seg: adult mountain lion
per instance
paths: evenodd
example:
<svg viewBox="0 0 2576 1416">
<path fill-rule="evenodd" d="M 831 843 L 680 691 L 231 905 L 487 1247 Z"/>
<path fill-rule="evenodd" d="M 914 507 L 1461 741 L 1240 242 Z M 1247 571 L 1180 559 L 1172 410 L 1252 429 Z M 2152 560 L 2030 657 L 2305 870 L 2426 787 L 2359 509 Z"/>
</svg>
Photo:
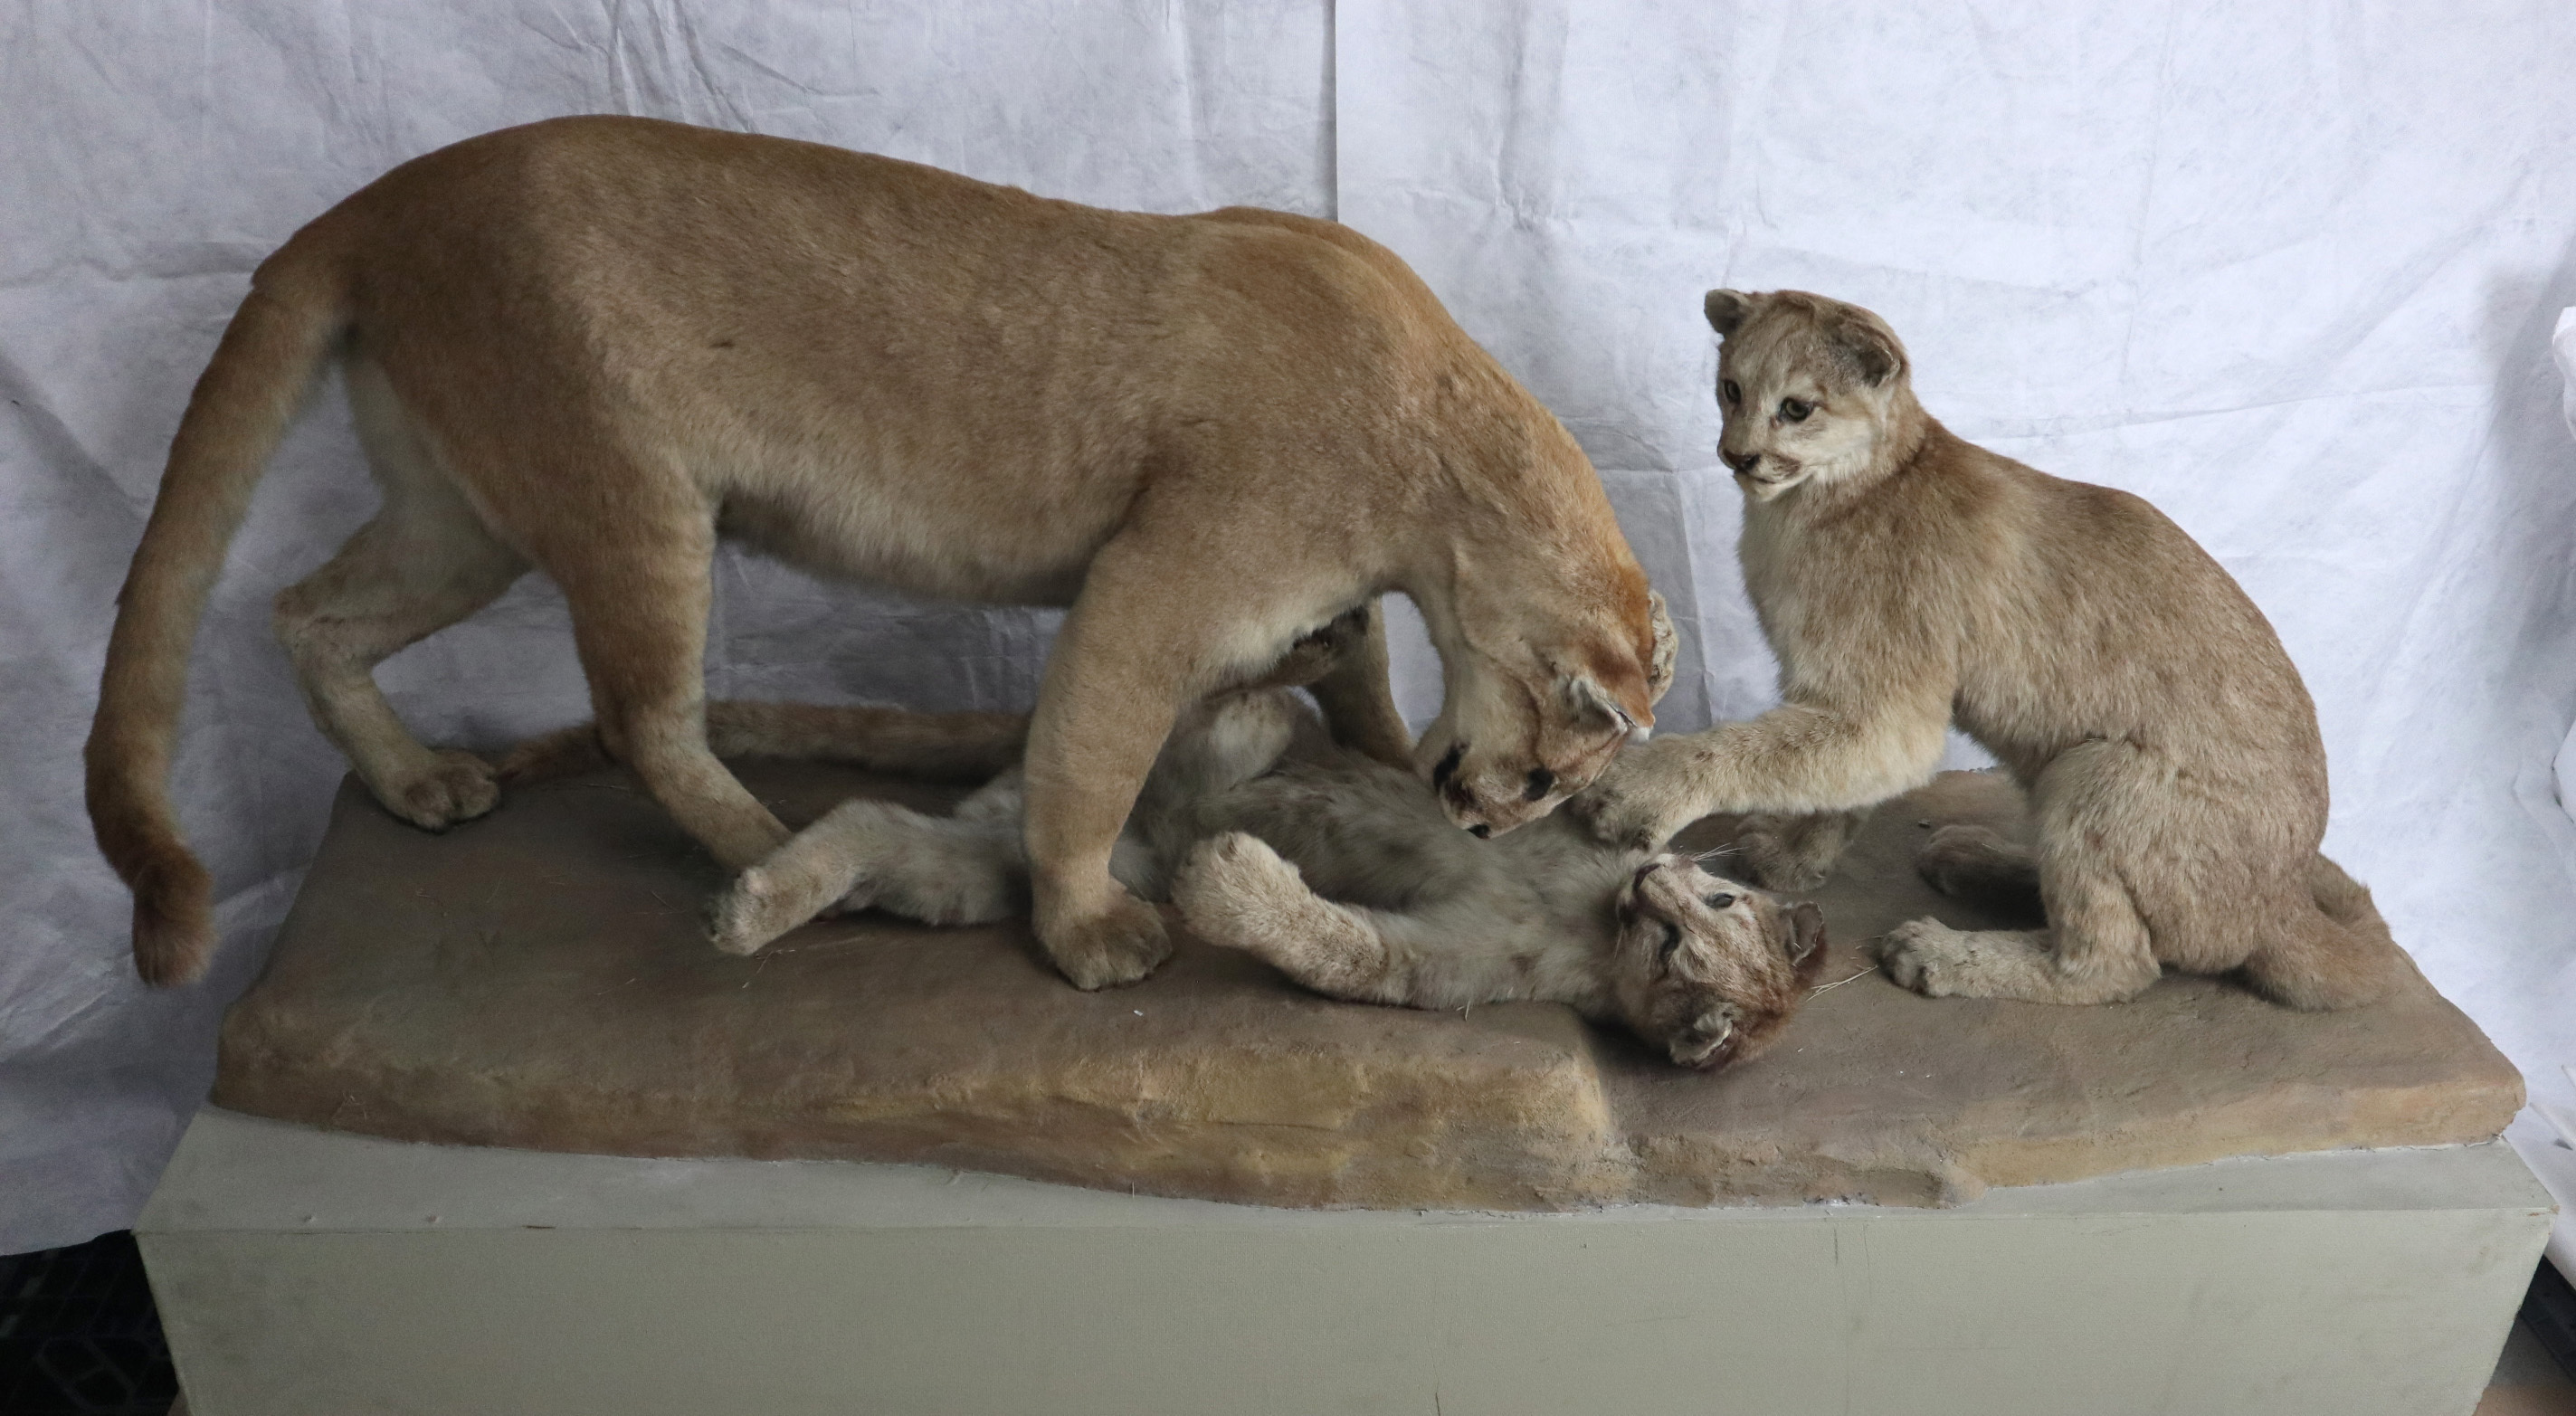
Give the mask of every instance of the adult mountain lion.
<svg viewBox="0 0 2576 1416">
<path fill-rule="evenodd" d="M 1387 695 L 1382 644 L 1318 687 L 1339 736 L 1380 759 L 1439 769 L 1455 824 L 1495 833 L 1548 812 L 1651 724 L 1660 611 L 1572 437 L 1460 330 L 1401 260 L 1334 223 L 1241 208 L 1178 218 L 1102 211 L 832 147 L 636 119 L 576 117 L 496 132 L 409 161 L 308 224 L 262 265 L 192 398 L 122 595 L 87 756 L 90 810 L 102 850 L 135 891 L 137 968 L 157 984 L 196 977 L 213 947 L 209 877 L 180 836 L 165 785 L 193 628 L 267 455 L 327 362 L 341 363 L 384 508 L 315 574 L 278 597 L 276 622 L 314 716 L 389 811 L 434 830 L 495 805 L 489 764 L 423 746 L 398 722 L 370 676 L 384 656 L 473 612 L 534 566 L 563 588 L 604 743 L 721 862 L 742 868 L 789 837 L 707 748 L 702 675 L 711 553 L 726 536 L 812 570 L 963 600 L 1070 605 L 1028 733 L 1027 837 L 1038 934 L 1061 971 L 1086 989 L 1140 979 L 1169 952 L 1158 917 L 1111 879 L 1110 849 L 1176 712 L 1211 688 L 1254 675 L 1308 631 L 1390 589 L 1416 600 L 1444 662 L 1446 704 L 1416 753 Z"/>
<path fill-rule="evenodd" d="M 1918 865 L 1951 894 L 2016 894 L 2043 902 L 2048 930 L 1963 933 L 1926 918 L 1898 927 L 1881 952 L 1891 976 L 1920 992 L 2077 1003 L 2122 1000 L 2151 985 L 2163 964 L 2202 974 L 2239 970 L 2263 994 L 2293 1007 L 2337 1009 L 2371 1002 L 2406 965 L 2365 890 L 2318 852 L 2327 817 L 2327 768 L 2311 699 L 2268 622 L 2221 567 L 2143 499 L 2055 478 L 1962 442 L 1921 409 L 1902 344 L 1874 313 L 1812 294 L 1713 291 L 1705 315 L 1724 340 L 1719 367 L 1723 456 L 1747 496 L 1740 554 L 1748 592 L 1780 664 L 1783 705 L 1759 717 L 1628 753 L 1578 806 L 1610 840 L 1650 847 L 1707 812 L 1811 814 L 1866 808 L 1930 777 L 1952 721 L 1995 754 L 2028 792 L 2038 832 L 2035 851 L 1978 828 L 1949 827 L 1931 837 Z M 1838 822 L 1767 822 L 1745 855 L 1762 884 L 1816 875 L 1849 833 Z"/>
</svg>

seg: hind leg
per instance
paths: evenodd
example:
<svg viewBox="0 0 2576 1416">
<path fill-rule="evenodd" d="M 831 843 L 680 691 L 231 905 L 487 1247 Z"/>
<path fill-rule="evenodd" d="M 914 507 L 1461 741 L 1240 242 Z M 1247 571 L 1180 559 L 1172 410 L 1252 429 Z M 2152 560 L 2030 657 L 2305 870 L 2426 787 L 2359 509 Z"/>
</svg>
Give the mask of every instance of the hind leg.
<svg viewBox="0 0 2576 1416">
<path fill-rule="evenodd" d="M 384 658 L 486 605 L 525 572 L 527 562 L 492 538 L 459 496 L 441 482 L 388 482 L 385 507 L 316 572 L 276 597 L 273 624 L 291 659 L 315 724 L 346 754 L 375 797 L 391 812 L 423 828 L 437 831 L 488 812 L 499 799 L 493 767 L 471 753 L 433 750 L 420 743 L 394 713 L 371 674 Z"/>
<path fill-rule="evenodd" d="M 2152 849 L 2150 823 L 2157 771 L 2133 749 L 2112 743 L 2090 743 L 2065 752 L 2042 773 L 2032 793 L 2041 838 L 2035 866 L 2048 928 L 2034 931 L 1959 931 L 1927 917 L 1898 926 L 1878 945 L 1879 958 L 1893 980 L 1928 997 L 1969 996 L 2069 1004 L 2107 1003 L 2135 997 L 2162 974 L 2152 935 L 2123 876 L 2124 856 Z M 2009 881 L 2019 873 L 2019 859 L 2009 842 L 1962 836 L 1952 840 L 1950 850 L 1984 868 L 1981 882 Z"/>
</svg>

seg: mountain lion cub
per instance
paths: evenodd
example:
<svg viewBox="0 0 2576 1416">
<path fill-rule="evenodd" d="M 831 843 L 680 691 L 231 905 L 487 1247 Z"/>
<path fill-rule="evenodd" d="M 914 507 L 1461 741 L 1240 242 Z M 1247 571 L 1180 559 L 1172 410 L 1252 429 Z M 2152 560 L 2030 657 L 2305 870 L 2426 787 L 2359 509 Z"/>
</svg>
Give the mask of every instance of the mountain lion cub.
<svg viewBox="0 0 2576 1416">
<path fill-rule="evenodd" d="M 1810 814 L 1863 809 L 1929 779 L 1952 721 L 1996 755 L 2028 793 L 2038 836 L 2035 850 L 1979 828 L 1949 827 L 1929 839 L 1918 865 L 1949 894 L 2037 894 L 2050 927 L 2040 932 L 1958 932 L 1927 918 L 1899 926 L 1881 946 L 1887 972 L 1920 993 L 2095 1004 L 2134 996 L 2167 966 L 2200 974 L 2238 970 L 2262 994 L 2297 1008 L 2344 1008 L 2372 1002 L 2405 966 L 2367 892 L 2318 851 L 2327 820 L 2327 769 L 2311 700 L 2267 621 L 2220 566 L 2146 501 L 2119 491 L 2057 479 L 1960 441 L 1919 407 L 1903 345 L 1874 313 L 1812 294 L 1716 291 L 1704 308 L 1720 336 L 1721 451 L 1747 498 L 1740 554 L 1749 595 L 1780 665 L 1783 705 L 1759 717 L 1633 751 L 1577 806 L 1609 840 L 1647 847 L 1707 812 Z M 1771 823 L 1749 855 L 1769 876 L 1816 876 L 1848 833 L 1840 822 Z"/>
<path fill-rule="evenodd" d="M 1520 998 L 1566 1002 L 1589 1017 L 1622 1024 L 1674 1063 L 1709 1070 L 1752 1057 L 1772 1042 L 1810 992 L 1824 955 L 1821 913 L 1710 874 L 1686 856 L 1601 846 L 1566 818 L 1543 820 L 1502 840 L 1476 842 L 1453 829 L 1433 795 L 1408 773 L 1334 745 L 1313 713 L 1283 688 L 1220 694 L 1184 712 L 1148 777 L 1112 862 L 1119 879 L 1144 897 L 1170 897 L 1201 938 L 1258 955 L 1307 988 L 1341 999 L 1439 1009 Z M 1021 828 L 1024 782 L 1008 771 L 943 818 L 870 798 L 848 801 L 738 878 L 714 910 L 719 946 L 747 954 L 830 905 L 876 908 L 942 925 L 999 920 L 1026 910 L 1028 874 Z M 875 729 L 863 724 L 857 735 L 878 766 L 899 766 Z"/>
<path fill-rule="evenodd" d="M 730 537 L 807 569 L 955 599 L 1070 606 L 1029 724 L 1027 824 L 1037 932 L 1060 970 L 1085 989 L 1137 980 L 1169 952 L 1158 916 L 1111 879 L 1111 848 L 1178 709 L 1275 661 L 1297 637 L 1391 589 L 1417 602 L 1444 664 L 1446 704 L 1417 753 L 1388 697 L 1382 644 L 1316 687 L 1337 735 L 1383 761 L 1439 770 L 1450 820 L 1492 834 L 1545 815 L 1653 722 L 1649 665 L 1670 630 L 1571 435 L 1462 332 L 1396 256 L 1338 224 L 1246 208 L 1175 217 L 1103 211 L 809 142 L 593 116 L 502 130 L 410 160 L 311 222 L 262 264 L 191 399 L 120 601 L 87 755 L 89 807 L 101 849 L 135 892 L 135 961 L 151 983 L 197 977 L 213 945 L 210 877 L 182 840 L 166 787 L 193 629 L 267 457 L 326 364 L 341 366 L 384 506 L 324 567 L 277 599 L 276 623 L 314 717 L 388 811 L 431 830 L 480 816 L 497 801 L 489 763 L 421 745 L 395 716 L 370 675 L 382 658 L 484 606 L 532 567 L 561 585 L 605 746 L 722 863 L 758 862 L 789 835 L 708 750 L 702 665 L 714 545 Z"/>
</svg>

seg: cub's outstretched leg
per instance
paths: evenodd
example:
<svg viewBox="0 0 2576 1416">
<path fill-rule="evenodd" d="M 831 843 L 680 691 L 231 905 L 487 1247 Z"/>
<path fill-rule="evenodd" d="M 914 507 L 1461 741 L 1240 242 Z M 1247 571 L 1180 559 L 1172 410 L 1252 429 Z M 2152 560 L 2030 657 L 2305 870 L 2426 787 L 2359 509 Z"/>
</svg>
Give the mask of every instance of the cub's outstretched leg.
<svg viewBox="0 0 2576 1416">
<path fill-rule="evenodd" d="M 2150 817 L 2160 774 L 2127 746 L 2102 741 L 2067 750 L 2044 770 L 2030 792 L 2038 824 L 2037 875 L 2048 928 L 2028 931 L 1959 931 L 1927 917 L 1900 925 L 1881 942 L 1877 955 L 1893 980 L 1927 996 L 1991 997 L 2066 1004 L 2105 1003 L 2134 997 L 2162 974 L 2153 938 L 2121 873 L 2155 847 Z M 2016 861 L 2008 842 L 1953 836 L 1952 845 L 1987 869 L 1979 883 L 2011 879 Z"/>
<path fill-rule="evenodd" d="M 1027 910 L 1027 874 L 1018 831 L 1016 779 L 1008 779 L 1007 798 L 998 809 L 977 810 L 974 797 L 955 817 L 934 817 L 884 800 L 856 799 L 845 802 L 740 875 L 714 905 L 714 942 L 726 952 L 748 955 L 836 904 L 853 911 L 873 904 L 905 917 L 942 925 L 986 923 L 1019 915 Z"/>
<path fill-rule="evenodd" d="M 391 654 L 487 605 L 526 571 L 527 562 L 494 539 L 454 486 L 430 463 L 373 366 L 353 361 L 347 379 L 364 447 L 384 498 L 382 509 L 319 570 L 277 596 L 273 628 L 294 664 L 300 690 L 318 727 L 347 757 L 377 800 L 398 817 L 437 831 L 488 812 L 499 800 L 493 767 L 471 753 L 426 748 L 399 720 L 372 677 L 373 668 Z"/>
</svg>

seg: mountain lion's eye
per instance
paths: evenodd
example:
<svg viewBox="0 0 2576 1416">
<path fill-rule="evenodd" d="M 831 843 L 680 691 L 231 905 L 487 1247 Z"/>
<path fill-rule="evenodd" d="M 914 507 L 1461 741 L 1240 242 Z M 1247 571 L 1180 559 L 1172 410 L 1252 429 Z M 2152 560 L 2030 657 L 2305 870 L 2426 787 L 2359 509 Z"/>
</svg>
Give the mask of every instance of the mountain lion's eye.
<svg viewBox="0 0 2576 1416">
<path fill-rule="evenodd" d="M 1668 961 L 1677 950 L 1682 939 L 1682 935 L 1678 925 L 1668 922 L 1665 926 L 1665 933 L 1658 954 L 1659 961 Z"/>
<path fill-rule="evenodd" d="M 1731 906 L 1738 898 L 1732 893 L 1718 893 L 1705 897 L 1704 902 L 1711 910 L 1722 910 Z"/>
<path fill-rule="evenodd" d="M 1794 398 L 1784 398 L 1778 406 L 1779 415 L 1787 422 L 1798 423 L 1806 419 L 1813 410 L 1814 405 Z"/>
<path fill-rule="evenodd" d="M 1741 391 L 1736 382 L 1730 379 L 1722 381 L 1721 387 L 1724 397 L 1729 404 L 1739 403 L 1741 399 Z"/>
</svg>

